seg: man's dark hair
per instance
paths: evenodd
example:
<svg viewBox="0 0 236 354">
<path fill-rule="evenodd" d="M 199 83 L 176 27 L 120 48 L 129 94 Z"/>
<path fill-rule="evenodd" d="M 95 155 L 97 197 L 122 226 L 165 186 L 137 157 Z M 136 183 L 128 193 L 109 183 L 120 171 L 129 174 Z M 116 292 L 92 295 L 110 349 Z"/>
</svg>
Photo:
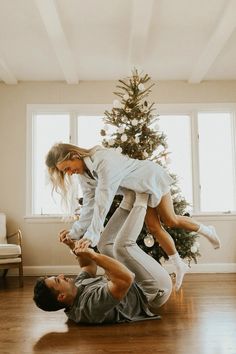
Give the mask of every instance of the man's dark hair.
<svg viewBox="0 0 236 354">
<path fill-rule="evenodd" d="M 57 299 L 58 292 L 48 287 L 45 282 L 45 278 L 44 277 L 40 277 L 37 281 L 34 288 L 34 295 L 33 299 L 36 305 L 41 309 L 45 311 L 56 311 L 62 309 L 66 307 L 66 305 L 59 301 Z"/>
</svg>

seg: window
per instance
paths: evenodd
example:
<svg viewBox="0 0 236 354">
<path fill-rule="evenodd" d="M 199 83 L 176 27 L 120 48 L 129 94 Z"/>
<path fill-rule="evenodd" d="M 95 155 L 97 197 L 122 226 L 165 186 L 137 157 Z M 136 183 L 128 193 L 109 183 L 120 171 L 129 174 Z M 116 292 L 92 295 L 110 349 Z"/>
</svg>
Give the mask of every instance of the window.
<svg viewBox="0 0 236 354">
<path fill-rule="evenodd" d="M 166 115 L 164 116 L 160 115 L 159 120 L 160 130 L 164 132 L 167 137 L 167 141 L 170 161 L 169 166 L 169 172 L 177 175 L 178 183 L 183 195 L 188 202 L 192 205 L 193 202 L 192 197 L 192 172 L 191 157 L 192 153 L 191 148 L 191 124 L 190 117 L 186 115 Z"/>
<path fill-rule="evenodd" d="M 100 136 L 100 131 L 104 126 L 103 120 L 103 116 L 78 116 L 77 121 L 77 135 L 78 145 L 85 148 L 90 148 L 96 145 L 101 145 L 102 139 L 101 134 Z"/>
<path fill-rule="evenodd" d="M 236 210 L 235 206 L 234 175 L 233 148 L 233 138 L 231 133 L 232 129 L 232 121 L 230 113 L 199 113 L 198 116 L 199 140 L 199 160 L 200 182 L 200 194 L 201 210 L 205 212 L 208 211 L 225 211 Z"/>
<path fill-rule="evenodd" d="M 33 121 L 33 132 L 32 147 L 33 151 L 32 168 L 32 183 L 33 187 L 32 194 L 32 214 L 61 214 L 60 201 L 59 203 L 60 198 L 58 194 L 54 193 L 53 197 L 49 198 L 51 191 L 51 187 L 47 178 L 45 166 L 45 157 L 47 152 L 54 143 L 60 141 L 69 142 L 69 114 L 35 114 Z"/>
<path fill-rule="evenodd" d="M 27 173 L 28 177 L 27 206 L 27 215 L 40 216 L 51 215 L 62 215 L 66 212 L 61 202 L 61 196 L 57 193 L 52 193 L 52 187 L 47 174 L 47 170 L 45 164 L 45 156 L 53 144 L 57 142 L 66 142 L 88 148 L 101 144 L 102 138 L 99 133 L 103 126 L 102 114 L 92 115 L 91 106 L 88 111 L 89 115 L 83 113 L 87 113 L 87 107 L 83 106 L 80 114 L 80 110 L 75 111 L 73 106 L 65 110 L 63 107 L 51 105 L 42 109 L 41 105 L 37 107 L 28 106 L 28 153 L 28 169 Z M 71 201 L 71 207 L 69 212 L 73 212 L 77 206 L 77 198 L 82 195 L 80 188 L 76 180 L 76 176 L 72 176 Z"/>
<path fill-rule="evenodd" d="M 167 141 L 170 160 L 169 171 L 178 176 L 178 183 L 185 198 L 192 206 L 192 213 L 218 213 L 236 213 L 236 163 L 235 121 L 236 105 L 225 105 L 222 110 L 222 105 L 197 105 L 158 105 L 157 110 L 159 114 L 159 129 L 164 132 L 167 137 Z M 100 132 L 104 125 L 103 121 L 104 111 L 111 108 L 103 105 L 30 105 L 26 108 L 28 113 L 27 184 L 27 215 L 32 216 L 59 215 L 63 214 L 60 198 L 55 192 L 53 199 L 51 193 L 51 185 L 47 182 L 44 158 L 47 152 L 54 143 L 60 141 L 67 142 L 87 148 L 100 144 L 102 140 Z M 77 202 L 75 196 L 82 195 L 76 182 L 76 194 L 72 193 L 74 204 L 71 205 L 71 213 L 76 208 Z"/>
</svg>

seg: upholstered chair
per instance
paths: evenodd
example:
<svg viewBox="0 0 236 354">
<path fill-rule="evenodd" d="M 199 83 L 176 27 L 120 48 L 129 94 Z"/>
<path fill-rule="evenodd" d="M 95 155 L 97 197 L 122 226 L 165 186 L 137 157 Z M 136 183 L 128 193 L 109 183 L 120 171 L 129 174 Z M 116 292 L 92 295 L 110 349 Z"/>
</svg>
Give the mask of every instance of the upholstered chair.
<svg viewBox="0 0 236 354">
<path fill-rule="evenodd" d="M 19 284 L 21 288 L 23 285 L 23 272 L 22 249 L 22 234 L 20 228 L 15 232 L 11 234 L 7 235 L 6 226 L 6 216 L 4 213 L 0 213 L 0 269 L 3 269 L 3 277 L 6 277 L 9 268 L 18 268 L 19 272 Z"/>
</svg>

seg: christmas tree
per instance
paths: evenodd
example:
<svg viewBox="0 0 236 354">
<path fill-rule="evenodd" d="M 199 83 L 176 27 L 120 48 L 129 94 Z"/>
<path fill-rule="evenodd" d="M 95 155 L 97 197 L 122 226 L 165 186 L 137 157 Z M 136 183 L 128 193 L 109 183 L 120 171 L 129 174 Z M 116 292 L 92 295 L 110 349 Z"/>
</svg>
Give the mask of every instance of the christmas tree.
<svg viewBox="0 0 236 354">
<path fill-rule="evenodd" d="M 146 74 L 140 74 L 135 68 L 131 76 L 123 80 L 119 80 L 115 94 L 117 98 L 113 102 L 113 108 L 109 111 L 105 111 L 104 124 L 104 128 L 100 131 L 103 138 L 103 146 L 109 148 L 114 148 L 123 154 L 139 160 L 149 159 L 159 164 L 167 170 L 167 161 L 169 153 L 167 150 L 167 136 L 162 132 L 158 131 L 158 116 L 155 112 L 154 103 L 149 103 L 147 99 L 154 84 L 150 84 L 150 77 Z M 188 232 L 182 229 L 169 228 L 164 225 L 163 226 L 174 240 L 177 250 L 182 258 L 186 259 L 189 263 L 193 260 L 196 264 L 199 254 L 199 245 L 196 240 L 197 234 L 192 232 Z M 155 240 L 152 235 L 148 233 L 145 224 L 137 241 L 138 245 L 147 253 L 161 263 L 165 259 L 169 259 L 166 254 Z M 181 215 L 187 215 L 186 210 L 188 204 L 182 195 L 177 183 L 177 176 L 168 171 L 174 181 L 171 187 L 171 193 L 176 214 Z M 117 195 L 107 216 L 107 221 L 115 211 L 119 204 L 121 199 Z"/>
</svg>

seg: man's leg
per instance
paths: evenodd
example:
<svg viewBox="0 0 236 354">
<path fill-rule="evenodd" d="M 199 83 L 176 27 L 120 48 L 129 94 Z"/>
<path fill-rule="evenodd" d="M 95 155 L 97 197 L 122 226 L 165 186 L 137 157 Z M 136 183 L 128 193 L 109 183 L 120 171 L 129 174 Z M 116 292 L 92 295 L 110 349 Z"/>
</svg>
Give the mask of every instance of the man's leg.
<svg viewBox="0 0 236 354">
<path fill-rule="evenodd" d="M 127 218 L 131 209 L 132 209 L 135 198 L 135 193 L 130 190 L 125 190 L 123 198 L 119 206 L 114 213 L 106 225 L 97 246 L 100 253 L 104 254 L 113 258 L 115 258 L 113 252 L 113 247 L 115 239 L 120 229 L 121 229 Z"/>
<path fill-rule="evenodd" d="M 137 238 L 143 226 L 147 206 L 148 194 L 136 194 L 136 199 L 133 208 L 130 212 L 128 217 L 124 223 L 115 240 L 114 249 L 114 254 L 117 259 L 128 267 L 135 275 L 135 280 L 144 291 L 144 292 L 147 297 L 149 304 L 152 308 L 157 308 L 164 304 L 170 296 L 172 288 L 172 282 L 168 273 L 161 265 L 150 256 L 145 253 L 136 243 Z"/>
</svg>

